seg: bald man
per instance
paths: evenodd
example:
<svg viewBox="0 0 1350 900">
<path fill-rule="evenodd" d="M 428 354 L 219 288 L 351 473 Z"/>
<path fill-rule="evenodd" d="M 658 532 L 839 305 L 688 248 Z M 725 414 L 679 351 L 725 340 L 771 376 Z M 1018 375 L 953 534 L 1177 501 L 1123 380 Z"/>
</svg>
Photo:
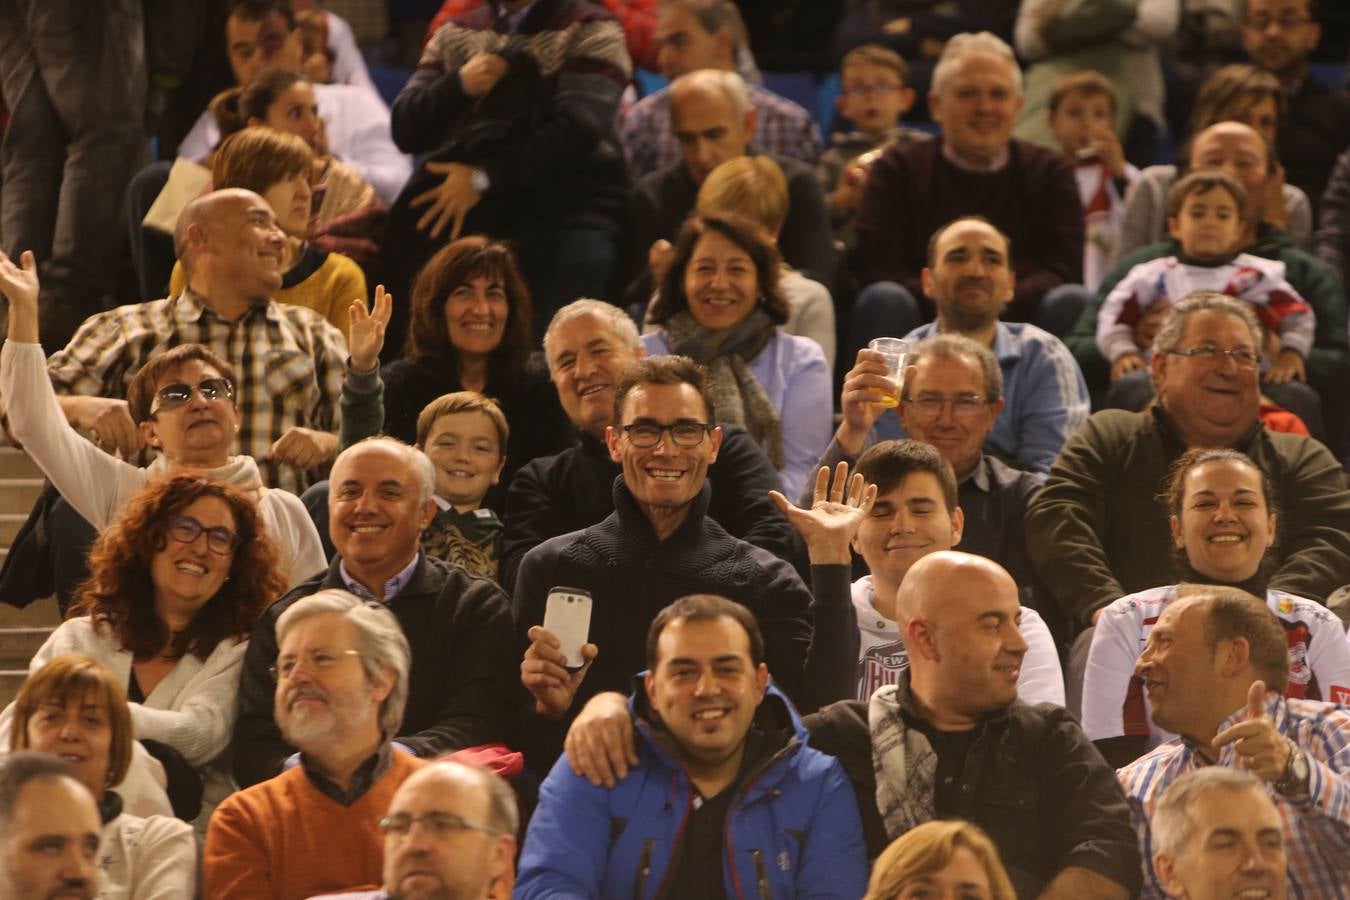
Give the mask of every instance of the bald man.
<svg viewBox="0 0 1350 900">
<path fill-rule="evenodd" d="M 187 288 L 175 297 L 115 308 L 87 319 L 66 347 L 49 358 L 48 371 L 69 422 L 95 433 L 102 447 L 130 459 L 141 450 L 142 440 L 124 401 L 129 384 L 146 361 L 171 346 L 200 343 L 233 365 L 239 378 L 235 398 L 241 412 L 238 441 L 241 454 L 256 458 L 264 484 L 298 492 L 308 485 L 314 468 L 332 460 L 338 446 L 339 399 L 347 350 L 344 336 L 318 312 L 270 299 L 282 282 L 285 239 L 267 202 L 251 191 L 226 188 L 191 201 L 180 216 L 174 243 L 187 277 Z"/>
<path fill-rule="evenodd" d="M 654 286 L 650 265 L 654 243 L 674 241 L 683 221 L 694 210 L 698 189 L 711 170 L 726 160 L 760 152 L 750 144 L 756 128 L 757 110 L 751 103 L 745 82 L 734 72 L 702 68 L 677 78 L 670 87 L 670 122 L 683 158 L 639 178 L 629 196 L 623 258 L 626 304 L 647 303 Z M 830 286 L 838 263 L 821 186 L 811 166 L 790 157 L 766 154 L 778 164 L 788 181 L 789 211 L 777 240 L 785 261 L 808 277 Z"/>
<path fill-rule="evenodd" d="M 805 718 L 813 746 L 839 758 L 854 785 L 872 858 L 889 842 L 916 825 L 938 818 L 962 818 L 980 825 L 994 840 L 1020 897 L 1063 898 L 1127 898 L 1138 890 L 1141 876 L 1138 851 L 1125 800 L 1112 771 L 1064 709 L 1048 704 L 1029 706 L 1017 700 L 1016 684 L 1027 646 L 1017 627 L 1020 615 L 1016 583 L 999 565 L 985 558 L 948 550 L 924 556 L 908 570 L 897 595 L 897 615 L 911 664 L 897 684 L 880 688 L 867 703 L 844 700 Z"/>
</svg>

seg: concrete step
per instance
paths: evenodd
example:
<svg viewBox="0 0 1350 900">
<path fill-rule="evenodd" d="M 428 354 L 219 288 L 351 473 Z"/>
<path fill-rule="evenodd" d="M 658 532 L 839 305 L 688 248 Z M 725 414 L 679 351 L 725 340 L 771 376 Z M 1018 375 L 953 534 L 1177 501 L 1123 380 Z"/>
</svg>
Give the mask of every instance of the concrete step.
<svg viewBox="0 0 1350 900">
<path fill-rule="evenodd" d="M 0 450 L 0 478 L 31 478 L 42 479 L 44 476 L 40 468 L 21 450 L 8 446 L 2 446 Z"/>
<path fill-rule="evenodd" d="M 15 699 L 27 676 L 27 669 L 14 669 L 0 670 L 0 704 L 7 706 Z"/>
<path fill-rule="evenodd" d="M 62 622 L 59 607 L 54 597 L 47 597 L 34 602 L 22 609 L 0 602 L 0 634 L 11 629 L 53 629 Z M 27 657 L 22 662 L 27 665 Z M 0 662 L 1 669 L 4 662 Z"/>
<path fill-rule="evenodd" d="M 51 627 L 13 627 L 0 629 L 0 669 L 26 669 L 33 656 L 55 629 Z"/>
<path fill-rule="evenodd" d="M 43 488 L 45 482 L 41 479 L 25 478 L 0 478 L 0 512 L 11 513 L 23 513 L 25 517 L 31 510 Z"/>
</svg>

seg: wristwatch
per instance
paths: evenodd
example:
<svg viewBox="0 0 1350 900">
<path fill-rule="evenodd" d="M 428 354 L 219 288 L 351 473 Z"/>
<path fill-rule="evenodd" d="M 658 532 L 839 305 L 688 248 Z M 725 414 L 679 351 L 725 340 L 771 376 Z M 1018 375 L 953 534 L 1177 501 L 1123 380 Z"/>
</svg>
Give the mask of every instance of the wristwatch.
<svg viewBox="0 0 1350 900">
<path fill-rule="evenodd" d="M 472 187 L 477 193 L 481 195 L 486 193 L 490 186 L 490 179 L 486 172 L 481 168 L 474 168 L 470 174 L 470 183 Z"/>
<path fill-rule="evenodd" d="M 1307 795 L 1309 789 L 1310 769 L 1306 751 L 1290 743 L 1291 752 L 1284 770 L 1279 779 L 1274 782 L 1274 788 L 1281 795 L 1286 797 Z"/>
</svg>

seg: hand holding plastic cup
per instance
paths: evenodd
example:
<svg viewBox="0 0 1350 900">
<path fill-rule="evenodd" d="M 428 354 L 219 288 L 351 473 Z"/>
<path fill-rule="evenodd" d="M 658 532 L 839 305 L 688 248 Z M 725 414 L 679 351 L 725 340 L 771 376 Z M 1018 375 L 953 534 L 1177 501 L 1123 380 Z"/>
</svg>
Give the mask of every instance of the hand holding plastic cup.
<svg viewBox="0 0 1350 900">
<path fill-rule="evenodd" d="M 885 408 L 897 407 L 900 401 L 905 363 L 909 348 L 908 342 L 902 339 L 886 337 L 872 339 L 868 345 L 869 349 L 879 352 L 884 356 L 888 371 L 887 376 L 894 384 L 893 388 L 883 391 L 877 388 L 868 389 L 879 395 L 878 399 L 872 402 Z"/>
</svg>

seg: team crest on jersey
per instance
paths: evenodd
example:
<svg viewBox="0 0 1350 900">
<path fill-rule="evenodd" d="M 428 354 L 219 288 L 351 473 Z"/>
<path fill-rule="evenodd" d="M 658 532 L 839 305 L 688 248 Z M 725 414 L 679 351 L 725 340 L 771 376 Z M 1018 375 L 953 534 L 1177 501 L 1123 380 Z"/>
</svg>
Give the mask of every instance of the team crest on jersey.
<svg viewBox="0 0 1350 900">
<path fill-rule="evenodd" d="M 1292 613 L 1294 606 L 1293 600 L 1287 597 L 1282 597 L 1278 601 L 1277 608 L 1278 613 L 1285 614 Z"/>
<path fill-rule="evenodd" d="M 1338 685 L 1331 685 L 1329 689 L 1329 701 L 1341 705 L 1350 705 L 1350 687 L 1346 687 Z"/>
<path fill-rule="evenodd" d="M 908 656 L 902 641 L 897 640 L 870 648 L 863 654 L 859 664 L 859 689 L 858 700 L 868 700 L 876 689 L 883 686 L 897 683 L 899 674 L 908 664 Z"/>
</svg>

